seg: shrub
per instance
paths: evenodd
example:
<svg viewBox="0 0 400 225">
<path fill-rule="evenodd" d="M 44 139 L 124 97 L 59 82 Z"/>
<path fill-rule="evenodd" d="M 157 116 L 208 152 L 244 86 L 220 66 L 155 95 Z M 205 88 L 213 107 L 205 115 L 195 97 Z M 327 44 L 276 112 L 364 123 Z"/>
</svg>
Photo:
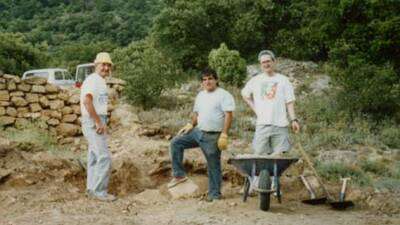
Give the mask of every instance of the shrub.
<svg viewBox="0 0 400 225">
<path fill-rule="evenodd" d="M 0 68 L 3 72 L 17 75 L 21 75 L 24 71 L 44 66 L 47 62 L 48 58 L 47 54 L 43 53 L 41 49 L 34 47 L 31 43 L 27 42 L 24 36 L 20 34 L 10 33 L 0 33 Z"/>
<path fill-rule="evenodd" d="M 400 127 L 392 126 L 394 127 L 387 127 L 383 128 L 380 134 L 380 136 L 381 142 L 391 148 L 400 148 Z"/>
<path fill-rule="evenodd" d="M 359 168 L 355 166 L 346 165 L 341 163 L 321 163 L 323 164 L 318 164 L 316 169 L 318 170 L 322 177 L 331 181 L 336 181 L 336 182 L 342 177 L 351 177 L 353 181 L 357 184 L 361 186 L 363 186 L 371 184 L 371 178 L 366 174 Z"/>
<path fill-rule="evenodd" d="M 233 50 L 229 50 L 223 42 L 218 49 L 214 49 L 210 51 L 209 58 L 209 63 L 210 67 L 214 69 L 217 73 L 221 81 L 228 83 L 232 85 L 241 86 L 246 77 L 246 61 L 240 57 L 240 52 Z"/>
<path fill-rule="evenodd" d="M 142 106 L 144 108 L 151 108 L 160 102 L 160 97 L 163 91 L 174 86 L 179 78 L 180 70 L 172 60 L 158 51 L 150 41 L 146 40 L 144 41 L 134 42 L 125 48 L 115 50 L 113 55 L 116 66 L 116 73 L 127 82 L 124 93 L 128 101 L 136 105 Z"/>
</svg>

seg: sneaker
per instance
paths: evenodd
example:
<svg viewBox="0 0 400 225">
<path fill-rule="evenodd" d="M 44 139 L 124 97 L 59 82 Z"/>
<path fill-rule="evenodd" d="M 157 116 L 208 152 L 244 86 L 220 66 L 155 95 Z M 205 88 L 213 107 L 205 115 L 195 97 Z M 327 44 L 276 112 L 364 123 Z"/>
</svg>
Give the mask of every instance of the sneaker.
<svg viewBox="0 0 400 225">
<path fill-rule="evenodd" d="M 93 195 L 93 198 L 100 201 L 108 202 L 112 202 L 117 200 L 117 197 L 111 194 L 108 194 L 104 196 L 99 196 Z"/>
<path fill-rule="evenodd" d="M 210 202 L 217 201 L 221 200 L 223 198 L 219 197 L 207 196 L 205 200 L 206 202 Z"/>
<path fill-rule="evenodd" d="M 168 188 L 170 188 L 174 187 L 179 184 L 184 182 L 189 179 L 186 177 L 174 177 L 167 185 Z"/>
</svg>

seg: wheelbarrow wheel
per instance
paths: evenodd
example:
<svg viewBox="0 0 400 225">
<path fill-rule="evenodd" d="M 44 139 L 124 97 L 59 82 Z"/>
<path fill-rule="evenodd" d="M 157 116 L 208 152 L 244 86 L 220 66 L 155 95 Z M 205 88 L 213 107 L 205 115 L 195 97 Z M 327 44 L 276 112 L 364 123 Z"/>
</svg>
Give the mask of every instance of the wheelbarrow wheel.
<svg viewBox="0 0 400 225">
<path fill-rule="evenodd" d="M 271 179 L 268 170 L 262 170 L 259 175 L 259 189 L 261 190 L 259 194 L 260 200 L 260 209 L 263 211 L 268 211 L 270 207 L 270 192 L 262 190 L 269 190 L 271 187 Z"/>
</svg>

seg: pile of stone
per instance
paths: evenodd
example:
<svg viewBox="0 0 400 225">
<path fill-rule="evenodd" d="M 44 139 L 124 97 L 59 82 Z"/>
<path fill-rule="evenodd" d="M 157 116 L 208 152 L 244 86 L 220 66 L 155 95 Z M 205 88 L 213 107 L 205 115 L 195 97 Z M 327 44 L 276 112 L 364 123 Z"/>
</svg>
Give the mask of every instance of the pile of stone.
<svg viewBox="0 0 400 225">
<path fill-rule="evenodd" d="M 41 127 L 64 137 L 75 136 L 81 134 L 80 123 L 80 89 L 74 88 L 63 89 L 58 86 L 48 83 L 46 79 L 38 77 L 34 77 L 22 80 L 17 76 L 4 74 L 0 76 L 0 126 L 13 126 L 17 128 L 22 128 L 33 121 L 37 122 Z M 124 82 L 116 78 L 112 78 L 107 81 L 109 88 L 109 114 L 113 110 L 123 88 Z"/>
</svg>

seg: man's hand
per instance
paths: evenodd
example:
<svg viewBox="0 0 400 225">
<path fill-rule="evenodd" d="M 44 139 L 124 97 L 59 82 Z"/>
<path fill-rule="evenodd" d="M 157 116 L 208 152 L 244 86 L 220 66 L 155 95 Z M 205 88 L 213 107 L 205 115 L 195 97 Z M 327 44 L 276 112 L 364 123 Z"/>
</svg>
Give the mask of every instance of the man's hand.
<svg viewBox="0 0 400 225">
<path fill-rule="evenodd" d="M 106 125 L 101 122 L 102 121 L 98 121 L 95 123 L 96 129 L 96 133 L 99 134 L 105 134 L 106 132 Z"/>
<path fill-rule="evenodd" d="M 221 150 L 226 150 L 228 146 L 228 135 L 225 133 L 221 133 L 217 143 L 217 145 L 220 151 Z"/>
<path fill-rule="evenodd" d="M 297 120 L 293 120 L 291 123 L 291 126 L 294 133 L 299 133 L 300 129 L 300 125 L 298 121 Z"/>
<path fill-rule="evenodd" d="M 182 128 L 178 131 L 177 135 L 181 135 L 186 134 L 193 129 L 193 125 L 190 123 L 187 124 Z"/>
</svg>

